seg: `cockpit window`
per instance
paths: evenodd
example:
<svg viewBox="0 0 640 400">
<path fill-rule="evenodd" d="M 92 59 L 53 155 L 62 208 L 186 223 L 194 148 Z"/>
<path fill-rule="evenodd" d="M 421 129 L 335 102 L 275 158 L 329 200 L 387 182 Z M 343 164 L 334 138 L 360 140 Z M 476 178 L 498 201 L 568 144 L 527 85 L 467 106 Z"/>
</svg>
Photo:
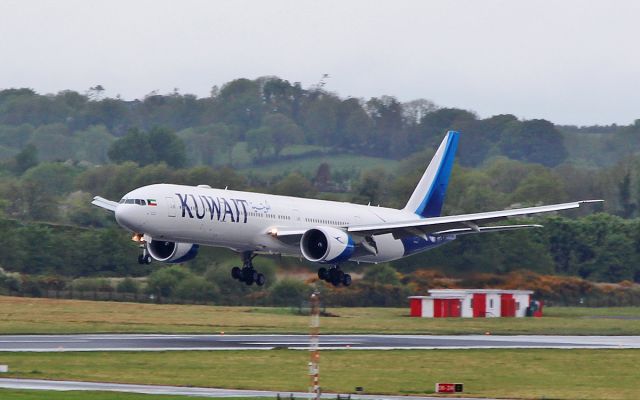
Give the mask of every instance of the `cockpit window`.
<svg viewBox="0 0 640 400">
<path fill-rule="evenodd" d="M 146 200 L 142 199 L 126 199 L 124 198 L 119 201 L 119 204 L 133 204 L 145 206 L 147 204 Z"/>
<path fill-rule="evenodd" d="M 119 204 L 124 204 L 126 200 L 127 199 L 123 198 L 119 201 Z"/>
</svg>

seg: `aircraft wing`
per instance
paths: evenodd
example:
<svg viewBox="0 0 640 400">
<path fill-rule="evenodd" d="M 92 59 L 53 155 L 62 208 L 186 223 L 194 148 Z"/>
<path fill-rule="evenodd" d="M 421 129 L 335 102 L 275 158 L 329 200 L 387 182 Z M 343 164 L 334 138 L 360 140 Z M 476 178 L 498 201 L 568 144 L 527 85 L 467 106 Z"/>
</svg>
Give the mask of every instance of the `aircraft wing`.
<svg viewBox="0 0 640 400">
<path fill-rule="evenodd" d="M 99 196 L 95 196 L 92 201 L 91 204 L 113 212 L 117 209 L 118 203 L 113 201 L 108 200 Z"/>
<path fill-rule="evenodd" d="M 298 245 L 302 236 L 306 231 L 306 229 L 293 228 L 289 227 L 272 227 L 268 229 L 267 234 L 272 236 L 287 244 L 292 245 Z"/>
<path fill-rule="evenodd" d="M 438 235 L 476 233 L 504 230 L 537 227 L 530 225 L 494 227 L 480 227 L 479 225 L 503 220 L 509 217 L 543 213 L 577 208 L 586 203 L 602 202 L 604 200 L 586 200 L 574 202 L 516 209 L 449 216 L 428 218 L 404 221 L 366 225 L 352 226 L 347 228 L 348 232 L 370 235 L 376 235 L 392 233 L 397 237 L 401 237 L 409 235 L 438 234 Z"/>
<path fill-rule="evenodd" d="M 509 225 L 499 226 L 477 227 L 477 229 L 471 228 L 466 228 L 450 229 L 441 231 L 433 232 L 432 235 L 440 236 L 453 235 L 461 235 L 477 233 L 486 233 L 493 232 L 514 230 L 530 228 L 540 228 L 544 226 L 537 224 L 528 224 L 526 225 Z"/>
</svg>

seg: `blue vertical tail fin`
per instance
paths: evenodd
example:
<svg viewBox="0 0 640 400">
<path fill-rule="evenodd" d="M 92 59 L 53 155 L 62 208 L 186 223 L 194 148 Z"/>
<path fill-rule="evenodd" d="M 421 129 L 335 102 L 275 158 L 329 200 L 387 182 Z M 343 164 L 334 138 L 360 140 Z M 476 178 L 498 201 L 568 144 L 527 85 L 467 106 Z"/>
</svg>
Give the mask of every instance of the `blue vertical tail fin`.
<svg viewBox="0 0 640 400">
<path fill-rule="evenodd" d="M 458 143 L 459 133 L 454 131 L 449 131 L 441 143 L 404 209 L 405 211 L 412 212 L 424 218 L 440 216 L 446 193 Z"/>
</svg>

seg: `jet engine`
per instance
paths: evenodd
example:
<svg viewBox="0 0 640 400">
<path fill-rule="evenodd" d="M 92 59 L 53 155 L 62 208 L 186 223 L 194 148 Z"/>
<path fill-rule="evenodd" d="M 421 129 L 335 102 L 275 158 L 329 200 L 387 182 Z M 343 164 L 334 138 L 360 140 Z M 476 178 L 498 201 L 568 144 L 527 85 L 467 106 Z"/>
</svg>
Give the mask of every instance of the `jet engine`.
<svg viewBox="0 0 640 400">
<path fill-rule="evenodd" d="M 348 260 L 354 252 L 355 246 L 353 239 L 344 231 L 333 227 L 317 227 L 308 230 L 304 233 L 300 242 L 301 252 L 306 259 L 313 262 L 326 263 L 335 263 Z"/>
<path fill-rule="evenodd" d="M 159 240 L 152 240 L 147 243 L 147 251 L 155 260 L 167 263 L 179 263 L 188 261 L 196 257 L 199 248 L 198 244 L 165 241 Z"/>
</svg>

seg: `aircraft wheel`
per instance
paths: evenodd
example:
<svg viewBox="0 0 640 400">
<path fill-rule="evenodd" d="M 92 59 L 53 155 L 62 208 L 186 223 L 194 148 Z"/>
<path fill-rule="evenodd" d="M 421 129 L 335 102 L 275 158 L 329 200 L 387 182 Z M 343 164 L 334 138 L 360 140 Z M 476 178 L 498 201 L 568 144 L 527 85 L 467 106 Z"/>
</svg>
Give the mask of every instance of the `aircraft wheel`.
<svg viewBox="0 0 640 400">
<path fill-rule="evenodd" d="M 328 278 L 328 272 L 326 268 L 322 267 L 318 269 L 318 278 L 326 281 Z"/>
<path fill-rule="evenodd" d="M 258 273 L 252 268 L 246 267 L 242 269 L 242 275 L 243 279 L 242 280 L 248 285 L 250 285 L 257 281 L 258 277 Z"/>
<path fill-rule="evenodd" d="M 350 274 L 343 274 L 342 280 L 342 284 L 346 287 L 350 286 L 352 282 L 352 279 Z"/>
<path fill-rule="evenodd" d="M 242 276 L 242 272 L 240 268 L 236 266 L 231 269 L 231 274 L 233 279 L 241 280 Z"/>
<path fill-rule="evenodd" d="M 143 263 L 146 264 L 151 264 L 151 259 L 150 255 L 146 254 L 148 255 L 143 256 Z"/>
<path fill-rule="evenodd" d="M 142 254 L 139 254 L 138 257 L 138 264 L 143 264 L 145 263 L 144 258 Z"/>
<path fill-rule="evenodd" d="M 266 280 L 265 276 L 261 273 L 258 273 L 257 276 L 256 280 L 256 284 L 259 286 L 263 286 L 265 284 Z"/>
<path fill-rule="evenodd" d="M 335 268 L 331 270 L 330 269 L 329 275 L 330 281 L 335 287 L 339 286 L 342 281 L 344 274 L 340 269 Z"/>
</svg>

